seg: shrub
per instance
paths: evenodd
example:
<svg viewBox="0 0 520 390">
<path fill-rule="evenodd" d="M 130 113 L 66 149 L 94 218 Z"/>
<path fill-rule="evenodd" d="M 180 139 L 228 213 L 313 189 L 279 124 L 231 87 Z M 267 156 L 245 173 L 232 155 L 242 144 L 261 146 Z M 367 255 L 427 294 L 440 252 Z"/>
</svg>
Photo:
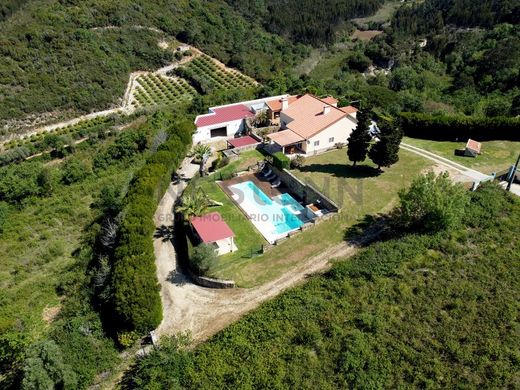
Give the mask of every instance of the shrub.
<svg viewBox="0 0 520 390">
<path fill-rule="evenodd" d="M 300 168 L 304 163 L 305 162 L 305 158 L 301 155 L 297 155 L 292 161 L 291 159 L 291 167 L 294 168 Z"/>
<path fill-rule="evenodd" d="M 278 168 L 281 169 L 288 169 L 290 166 L 290 159 L 285 154 L 281 152 L 278 152 L 273 154 L 273 165 Z"/>
<path fill-rule="evenodd" d="M 432 171 L 415 179 L 407 190 L 401 190 L 399 193 L 400 202 L 397 208 L 392 212 L 392 221 L 395 228 L 399 229 L 419 231 L 424 230 L 433 232 L 445 229 L 456 227 L 460 222 L 464 214 L 469 201 L 469 196 L 467 191 L 461 184 L 453 184 L 447 172 L 437 176 Z"/>
<path fill-rule="evenodd" d="M 214 246 L 202 243 L 194 248 L 192 253 L 190 257 L 190 264 L 193 270 L 200 275 L 206 275 L 210 273 L 217 261 L 217 255 Z"/>
<path fill-rule="evenodd" d="M 62 171 L 62 182 L 68 185 L 78 182 L 82 180 L 88 176 L 90 172 L 90 168 L 84 163 L 77 159 L 69 159 L 63 164 Z"/>
</svg>

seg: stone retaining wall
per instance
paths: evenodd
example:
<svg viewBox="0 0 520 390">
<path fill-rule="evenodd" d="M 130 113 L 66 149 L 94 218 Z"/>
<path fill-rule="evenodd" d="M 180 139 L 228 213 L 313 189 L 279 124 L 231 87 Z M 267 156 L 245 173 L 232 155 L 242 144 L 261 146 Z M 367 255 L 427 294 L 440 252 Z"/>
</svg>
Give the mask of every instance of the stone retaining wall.
<svg viewBox="0 0 520 390">
<path fill-rule="evenodd" d="M 281 170 L 271 165 L 271 167 L 274 173 L 279 176 L 282 181 L 290 190 L 301 198 L 305 204 L 309 204 L 314 203 L 318 200 L 329 212 L 339 212 L 339 207 L 331 200 L 311 185 L 303 182 L 286 169 Z"/>
<path fill-rule="evenodd" d="M 189 270 L 189 274 L 195 283 L 195 284 L 199 285 L 203 287 L 218 289 L 226 289 L 235 288 L 236 284 L 234 280 L 226 280 L 218 279 L 202 276 L 197 275 Z"/>
</svg>

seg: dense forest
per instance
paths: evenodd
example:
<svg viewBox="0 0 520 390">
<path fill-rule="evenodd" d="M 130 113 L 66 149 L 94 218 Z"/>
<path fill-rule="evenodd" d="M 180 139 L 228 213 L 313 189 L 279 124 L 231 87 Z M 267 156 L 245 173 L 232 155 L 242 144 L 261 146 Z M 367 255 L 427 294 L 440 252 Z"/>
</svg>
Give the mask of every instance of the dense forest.
<svg viewBox="0 0 520 390">
<path fill-rule="evenodd" d="M 373 13 L 383 4 L 384 0 L 332 0 L 324 2 L 291 0 L 282 2 L 272 0 L 258 1 L 227 0 L 228 3 L 252 20 L 259 22 L 266 30 L 279 35 L 287 37 L 294 41 L 315 45 L 320 45 L 333 42 L 337 31 L 344 25 L 345 21 L 356 17 L 365 16 Z"/>
<path fill-rule="evenodd" d="M 304 285 L 285 293 L 239 321 L 192 351 L 186 349 L 183 338 L 167 340 L 155 351 L 138 361 L 125 380 L 125 388 L 153 389 L 158 388 L 313 388 L 334 389 L 357 388 L 402 388 L 459 387 L 514 388 L 518 382 L 518 314 L 520 300 L 518 289 L 519 268 L 518 243 L 520 204 L 497 187 L 488 185 L 473 193 L 464 214 L 463 225 L 435 233 L 424 231 L 426 225 L 413 226 L 415 233 L 388 239 L 373 245 L 352 258 L 338 263 L 327 274 L 314 277 Z M 457 193 L 457 202 L 463 201 L 465 194 Z"/>
<path fill-rule="evenodd" d="M 397 29 L 409 33 L 431 34 L 433 32 L 440 32 L 444 26 L 451 25 L 457 27 L 463 27 L 470 28 L 475 27 L 490 28 L 499 23 L 511 23 L 515 24 L 520 22 L 520 3 L 515 0 L 480 0 L 476 2 L 471 0 L 427 0 L 419 3 L 412 2 L 411 6 L 404 6 L 397 10 L 396 14 L 393 21 L 393 26 Z"/>
</svg>

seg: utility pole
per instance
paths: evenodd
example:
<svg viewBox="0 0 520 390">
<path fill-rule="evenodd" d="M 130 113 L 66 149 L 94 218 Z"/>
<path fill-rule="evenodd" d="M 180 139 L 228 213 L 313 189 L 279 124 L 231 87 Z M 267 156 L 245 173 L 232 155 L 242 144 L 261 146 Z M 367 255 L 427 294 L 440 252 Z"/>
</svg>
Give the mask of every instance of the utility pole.
<svg viewBox="0 0 520 390">
<path fill-rule="evenodd" d="M 506 189 L 506 191 L 510 191 L 512 184 L 515 178 L 519 163 L 520 163 L 520 153 L 515 164 L 513 167 L 511 174 L 511 176 L 508 182 Z"/>
</svg>

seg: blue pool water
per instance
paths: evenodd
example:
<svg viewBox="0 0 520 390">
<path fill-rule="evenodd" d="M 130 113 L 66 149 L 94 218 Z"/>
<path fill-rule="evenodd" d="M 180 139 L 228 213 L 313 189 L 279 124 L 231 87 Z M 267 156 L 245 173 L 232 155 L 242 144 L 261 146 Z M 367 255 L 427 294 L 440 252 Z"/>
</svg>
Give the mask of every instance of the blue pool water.
<svg viewBox="0 0 520 390">
<path fill-rule="evenodd" d="M 286 193 L 278 196 L 271 199 L 257 186 L 251 181 L 247 181 L 229 187 L 235 196 L 234 197 L 241 208 L 246 212 L 253 223 L 266 239 L 271 242 L 280 236 L 297 229 L 304 224 L 298 216 L 304 208 L 290 195 Z"/>
</svg>

